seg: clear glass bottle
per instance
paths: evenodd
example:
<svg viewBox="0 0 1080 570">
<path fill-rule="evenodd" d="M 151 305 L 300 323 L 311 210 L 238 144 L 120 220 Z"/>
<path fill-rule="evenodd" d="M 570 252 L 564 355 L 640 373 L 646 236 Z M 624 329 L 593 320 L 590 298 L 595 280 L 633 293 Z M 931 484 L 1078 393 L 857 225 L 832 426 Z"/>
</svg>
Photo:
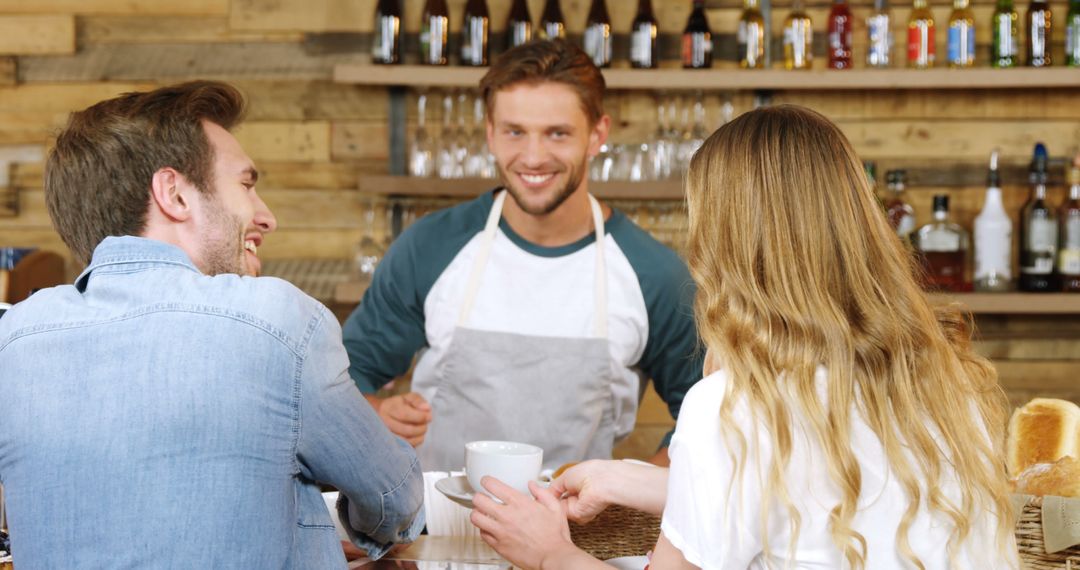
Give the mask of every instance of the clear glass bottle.
<svg viewBox="0 0 1080 570">
<path fill-rule="evenodd" d="M 710 68 L 712 64 L 712 52 L 713 48 L 711 33 L 705 11 L 704 0 L 693 0 L 693 7 L 682 36 L 682 47 L 681 51 L 683 68 L 696 69 Z"/>
<path fill-rule="evenodd" d="M 468 0 L 465 7 L 462 31 L 461 47 L 460 51 L 461 65 L 466 66 L 488 66 L 489 52 L 490 18 L 486 0 Z"/>
<path fill-rule="evenodd" d="M 783 34 L 784 65 L 786 69 L 792 70 L 799 69 L 810 69 L 812 65 L 812 52 L 813 34 L 812 21 L 805 11 L 802 0 L 795 0 L 792 10 L 784 21 Z"/>
<path fill-rule="evenodd" d="M 919 69 L 933 68 L 935 61 L 936 50 L 935 31 L 935 24 L 933 16 L 928 6 L 927 0 L 914 0 L 913 6 L 908 23 L 908 37 L 907 41 L 908 61 L 908 67 Z"/>
<path fill-rule="evenodd" d="M 533 26 L 530 12 L 526 0 L 513 0 L 508 17 L 506 28 L 506 38 L 505 45 L 506 49 L 511 49 L 528 42 L 533 38 Z"/>
<path fill-rule="evenodd" d="M 420 93 L 417 98 L 417 124 L 409 149 L 409 175 L 416 177 L 432 177 L 435 173 L 435 151 L 427 130 L 427 97 L 426 93 Z"/>
<path fill-rule="evenodd" d="M 1065 23 L 1066 28 L 1065 49 L 1065 65 L 1073 67 L 1080 67 L 1080 0 L 1070 0 Z"/>
<path fill-rule="evenodd" d="M 965 276 L 970 239 L 966 230 L 949 220 L 949 196 L 936 194 L 933 198 L 933 221 L 919 228 L 914 235 L 913 242 L 924 267 L 925 285 L 927 289 L 938 291 L 961 292 L 968 289 Z"/>
<path fill-rule="evenodd" d="M 1029 173 L 1032 190 L 1032 195 L 1021 211 L 1020 226 L 1020 266 L 1019 289 L 1028 292 L 1045 292 L 1060 290 L 1054 271 L 1058 245 L 1058 232 L 1056 215 L 1046 202 L 1048 157 L 1046 147 L 1039 142 L 1035 147 Z"/>
<path fill-rule="evenodd" d="M 987 186 L 983 208 L 975 219 L 974 227 L 975 255 L 974 286 L 977 291 L 994 292 L 1008 291 L 1011 286 L 1012 223 L 1003 205 L 998 163 L 999 153 L 996 149 L 991 154 L 987 180 Z"/>
<path fill-rule="evenodd" d="M 949 17 L 947 34 L 947 56 L 949 67 L 958 68 L 972 67 L 975 63 L 975 25 L 974 14 L 969 5 L 969 0 L 954 0 L 953 9 Z"/>
<path fill-rule="evenodd" d="M 448 50 L 449 14 L 446 0 L 427 0 L 425 6 L 420 29 L 420 60 L 423 65 L 448 65 Z"/>
<path fill-rule="evenodd" d="M 397 64 L 401 62 L 402 14 L 400 0 L 378 0 L 375 13 L 373 25 L 372 63 L 377 64 Z"/>
<path fill-rule="evenodd" d="M 881 68 L 886 68 L 890 66 L 893 37 L 891 26 L 891 18 L 888 6 L 887 0 L 875 0 L 873 11 L 866 21 L 868 37 L 867 54 L 866 63 L 868 67 Z"/>
<path fill-rule="evenodd" d="M 737 50 L 740 61 L 740 67 L 750 69 L 764 69 L 765 49 L 764 19 L 758 7 L 758 0 L 744 0 L 744 7 L 738 23 L 736 36 L 737 42 Z"/>
<path fill-rule="evenodd" d="M 630 52 L 630 63 L 633 68 L 657 68 L 659 59 L 657 51 L 658 23 L 653 11 L 651 0 L 639 0 L 637 13 L 631 25 Z"/>
<path fill-rule="evenodd" d="M 560 7 L 559 0 L 546 0 L 542 14 L 538 31 L 539 35 L 541 39 L 554 39 L 566 37 L 566 27 L 564 18 Z"/>
<path fill-rule="evenodd" d="M 1062 205 L 1059 211 L 1060 231 L 1060 250 L 1058 258 L 1058 272 L 1062 282 L 1062 290 L 1066 292 L 1080 292 L 1080 153 L 1077 153 L 1072 164 L 1068 166 L 1066 178 L 1069 185 L 1069 193 L 1068 198 Z"/>
<path fill-rule="evenodd" d="M 1026 48 L 1026 65 L 1032 67 L 1044 67 L 1052 65 L 1051 47 L 1052 27 L 1052 14 L 1049 4 L 1046 0 L 1032 0 L 1029 4 L 1025 20 Z"/>
<path fill-rule="evenodd" d="M 834 0 L 828 17 L 827 28 L 828 69 L 849 69 L 852 65 L 852 32 L 853 22 L 850 8 L 846 0 Z"/>
<path fill-rule="evenodd" d="M 886 172 L 887 197 L 884 204 L 889 222 L 902 240 L 907 241 L 916 226 L 915 221 L 914 210 L 911 205 L 907 203 L 905 198 L 906 180 L 906 170 L 891 170 Z"/>
<path fill-rule="evenodd" d="M 1018 14 L 1014 6 L 1013 0 L 997 0 L 994 12 L 992 16 L 992 36 L 990 66 L 996 68 L 1006 68 L 1018 66 L 1018 48 L 1019 44 L 1018 21 Z"/>
<path fill-rule="evenodd" d="M 605 68 L 610 66 L 612 59 L 612 44 L 613 40 L 611 22 L 606 5 L 605 0 L 592 0 L 583 36 L 583 48 L 597 67 Z"/>
</svg>

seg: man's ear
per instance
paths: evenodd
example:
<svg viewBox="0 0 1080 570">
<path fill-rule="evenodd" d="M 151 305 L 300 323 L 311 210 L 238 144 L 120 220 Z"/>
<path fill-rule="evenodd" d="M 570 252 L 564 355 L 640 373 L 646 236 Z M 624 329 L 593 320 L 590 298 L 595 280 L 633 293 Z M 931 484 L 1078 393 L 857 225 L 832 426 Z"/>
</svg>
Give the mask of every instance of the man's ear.
<svg viewBox="0 0 1080 570">
<path fill-rule="evenodd" d="M 589 144 L 587 151 L 589 158 L 595 157 L 599 152 L 601 147 L 606 141 L 609 134 L 611 121 L 610 116 L 604 114 L 592 128 L 590 133 Z"/>
<path fill-rule="evenodd" d="M 192 203 L 188 194 L 188 189 L 191 185 L 184 176 L 172 168 L 166 167 L 160 169 L 154 173 L 151 185 L 153 204 L 164 216 L 174 221 L 183 222 L 190 218 L 192 214 Z"/>
</svg>

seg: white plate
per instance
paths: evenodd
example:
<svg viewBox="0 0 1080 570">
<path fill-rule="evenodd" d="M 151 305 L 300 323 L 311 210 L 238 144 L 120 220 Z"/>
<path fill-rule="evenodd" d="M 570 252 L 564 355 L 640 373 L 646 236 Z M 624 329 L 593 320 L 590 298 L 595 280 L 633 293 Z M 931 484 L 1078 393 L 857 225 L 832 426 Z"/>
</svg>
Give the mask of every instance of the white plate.
<svg viewBox="0 0 1080 570">
<path fill-rule="evenodd" d="M 435 488 L 448 498 L 458 504 L 470 509 L 475 508 L 472 501 L 474 492 L 468 482 L 467 477 L 463 476 L 454 476 L 441 479 L 435 482 Z"/>
</svg>

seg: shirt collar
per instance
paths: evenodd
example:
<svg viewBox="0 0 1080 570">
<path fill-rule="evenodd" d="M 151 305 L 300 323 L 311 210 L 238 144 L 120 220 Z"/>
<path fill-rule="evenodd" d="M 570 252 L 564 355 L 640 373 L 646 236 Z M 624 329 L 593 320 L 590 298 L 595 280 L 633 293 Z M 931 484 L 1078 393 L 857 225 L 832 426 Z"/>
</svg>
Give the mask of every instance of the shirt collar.
<svg viewBox="0 0 1080 570">
<path fill-rule="evenodd" d="M 137 264 L 142 266 L 169 265 L 182 267 L 201 273 L 191 260 L 187 253 L 177 246 L 158 240 L 132 236 L 111 236 L 106 238 L 95 248 L 90 265 L 82 272 L 74 284 L 79 291 L 84 292 L 92 271 L 112 272 L 116 266 Z"/>
</svg>

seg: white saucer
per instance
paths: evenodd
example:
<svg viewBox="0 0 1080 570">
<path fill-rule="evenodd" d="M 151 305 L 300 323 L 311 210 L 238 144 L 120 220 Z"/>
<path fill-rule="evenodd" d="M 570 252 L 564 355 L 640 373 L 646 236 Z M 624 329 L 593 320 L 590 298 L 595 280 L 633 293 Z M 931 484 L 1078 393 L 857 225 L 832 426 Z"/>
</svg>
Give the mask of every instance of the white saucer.
<svg viewBox="0 0 1080 570">
<path fill-rule="evenodd" d="M 441 479 L 435 482 L 435 488 L 448 498 L 458 504 L 470 509 L 475 508 L 472 501 L 474 493 L 473 490 L 469 484 L 466 476 L 463 475 L 459 476 L 453 476 Z"/>
<path fill-rule="evenodd" d="M 649 562 L 648 558 L 645 556 L 630 556 L 611 559 L 605 561 L 608 565 L 620 570 L 643 570 Z"/>
</svg>

